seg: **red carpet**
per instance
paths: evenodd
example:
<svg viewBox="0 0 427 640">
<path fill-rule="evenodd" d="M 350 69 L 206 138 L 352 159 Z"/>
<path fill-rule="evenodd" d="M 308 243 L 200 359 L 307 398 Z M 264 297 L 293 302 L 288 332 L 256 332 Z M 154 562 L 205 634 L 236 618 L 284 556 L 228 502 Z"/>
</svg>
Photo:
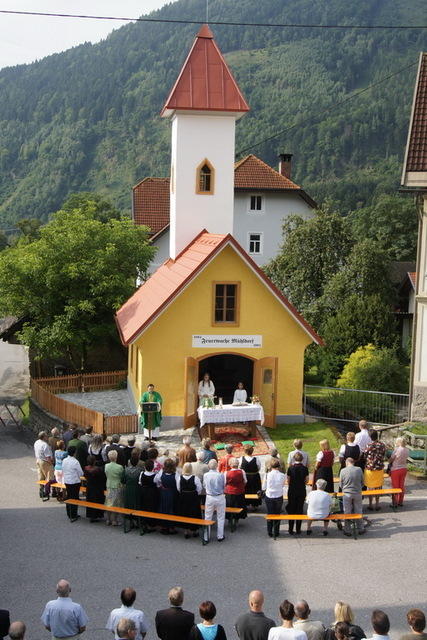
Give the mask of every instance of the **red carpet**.
<svg viewBox="0 0 427 640">
<path fill-rule="evenodd" d="M 257 431 L 257 438 L 250 438 L 247 427 L 234 424 L 229 424 L 231 425 L 218 426 L 215 431 L 216 435 L 216 440 L 213 441 L 213 444 L 221 443 L 233 445 L 233 453 L 235 453 L 236 457 L 240 457 L 244 453 L 241 441 L 253 440 L 254 444 L 254 450 L 253 455 L 264 455 L 269 453 L 269 447 L 258 430 Z M 219 458 L 225 455 L 225 450 L 216 450 Z"/>
</svg>

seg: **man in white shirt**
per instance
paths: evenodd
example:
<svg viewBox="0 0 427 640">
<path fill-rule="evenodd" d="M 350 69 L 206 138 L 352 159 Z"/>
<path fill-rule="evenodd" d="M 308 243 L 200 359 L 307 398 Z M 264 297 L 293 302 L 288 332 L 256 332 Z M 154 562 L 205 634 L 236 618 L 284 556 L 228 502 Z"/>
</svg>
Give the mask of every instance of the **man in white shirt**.
<svg viewBox="0 0 427 640">
<path fill-rule="evenodd" d="M 211 520 L 214 512 L 216 511 L 217 517 L 217 538 L 220 543 L 224 540 L 224 532 L 225 514 L 226 502 L 224 493 L 225 483 L 224 474 L 217 472 L 218 462 L 213 459 L 208 462 L 209 471 L 203 476 L 203 486 L 206 492 L 205 515 L 205 519 Z M 208 532 L 205 527 L 205 542 L 209 542 L 208 536 Z"/>
<path fill-rule="evenodd" d="M 125 618 L 134 621 L 137 632 L 134 640 L 141 640 L 146 636 L 149 626 L 144 613 L 133 606 L 136 598 L 136 593 L 134 589 L 129 586 L 121 591 L 121 595 L 120 596 L 122 604 L 120 608 L 113 609 L 110 614 L 106 625 L 106 629 L 114 633 L 116 640 L 120 637 L 117 632 L 117 626 L 121 618 Z"/>
<path fill-rule="evenodd" d="M 390 626 L 390 622 L 387 614 L 381 610 L 375 609 L 377 610 L 373 610 L 371 617 L 371 624 L 373 628 L 374 632 L 372 636 L 369 640 L 390 640 L 389 633 Z"/>
<path fill-rule="evenodd" d="M 368 424 L 366 420 L 361 420 L 359 423 L 359 427 L 360 431 L 356 434 L 355 439 L 355 444 L 359 446 L 360 452 L 361 461 L 363 461 L 363 455 L 367 447 L 372 441 L 370 437 L 368 428 Z"/>
<path fill-rule="evenodd" d="M 276 459 L 271 462 L 271 471 L 265 475 L 264 480 L 265 500 L 266 508 L 268 514 L 280 514 L 282 510 L 284 488 L 286 481 L 286 475 L 280 471 L 280 461 Z M 279 536 L 280 528 L 280 520 L 267 520 L 267 528 L 268 536 L 276 538 Z"/>
<path fill-rule="evenodd" d="M 38 475 L 38 480 L 41 481 L 51 482 L 53 479 L 53 454 L 48 442 L 48 434 L 44 430 L 38 433 L 38 438 L 34 444 L 34 450 Z M 43 487 L 41 484 L 39 495 L 44 501 L 49 499 L 49 495 L 50 491 L 45 492 Z"/>
<path fill-rule="evenodd" d="M 308 505 L 307 512 L 307 516 L 315 520 L 320 520 L 325 518 L 329 515 L 332 501 L 332 496 L 325 491 L 327 484 L 326 480 L 321 478 L 316 481 L 316 490 L 312 490 L 308 496 L 307 501 Z M 324 526 L 323 535 L 328 536 L 328 529 L 329 521 L 324 519 Z M 307 521 L 307 535 L 311 535 L 312 520 Z"/>
<path fill-rule="evenodd" d="M 298 451 L 303 457 L 302 464 L 308 468 L 309 468 L 309 458 L 308 453 L 302 450 L 303 444 L 302 439 L 295 439 L 293 443 L 294 449 L 293 451 L 289 452 L 287 460 L 287 464 L 288 466 L 294 463 L 294 456 Z"/>
<path fill-rule="evenodd" d="M 75 457 L 76 451 L 76 447 L 71 445 L 67 448 L 68 455 L 62 462 L 63 479 L 67 492 L 67 497 L 70 499 L 79 499 L 81 480 L 81 476 L 83 475 L 83 471 L 79 462 Z M 80 516 L 78 514 L 78 506 L 66 504 L 67 515 L 71 522 L 75 522 Z"/>
</svg>

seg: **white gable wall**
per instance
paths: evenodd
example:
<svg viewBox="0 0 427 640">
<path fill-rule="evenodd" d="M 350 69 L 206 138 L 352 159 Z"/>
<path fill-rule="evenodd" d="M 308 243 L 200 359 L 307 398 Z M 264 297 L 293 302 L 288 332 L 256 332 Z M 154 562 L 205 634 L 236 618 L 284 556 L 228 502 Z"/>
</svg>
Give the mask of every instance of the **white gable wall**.
<svg viewBox="0 0 427 640">
<path fill-rule="evenodd" d="M 251 256 L 256 263 L 260 266 L 264 265 L 277 256 L 282 242 L 282 226 L 284 218 L 296 214 L 306 219 L 313 217 L 315 211 L 299 196 L 289 192 L 243 192 L 237 191 L 234 198 L 234 212 L 233 235 L 239 243 Z M 249 233 L 262 233 L 262 253 L 257 255 L 249 252 Z M 263 205 L 261 211 L 250 211 L 250 195 L 262 195 Z"/>
</svg>

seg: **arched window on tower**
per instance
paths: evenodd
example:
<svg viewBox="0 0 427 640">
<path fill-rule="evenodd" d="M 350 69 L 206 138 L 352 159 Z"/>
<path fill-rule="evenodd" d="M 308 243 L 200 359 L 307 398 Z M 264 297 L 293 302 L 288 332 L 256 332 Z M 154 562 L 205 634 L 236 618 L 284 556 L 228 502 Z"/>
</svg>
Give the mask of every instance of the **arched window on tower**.
<svg viewBox="0 0 427 640">
<path fill-rule="evenodd" d="M 212 166 L 206 158 L 197 168 L 196 185 L 196 193 L 201 194 L 205 194 L 209 195 L 213 194 L 214 190 L 214 176 L 215 172 Z"/>
</svg>

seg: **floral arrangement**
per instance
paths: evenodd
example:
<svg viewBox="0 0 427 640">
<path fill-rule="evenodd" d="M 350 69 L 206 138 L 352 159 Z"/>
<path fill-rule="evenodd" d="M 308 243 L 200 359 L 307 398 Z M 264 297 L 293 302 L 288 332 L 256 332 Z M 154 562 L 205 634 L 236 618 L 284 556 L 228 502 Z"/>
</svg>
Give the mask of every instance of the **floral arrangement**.
<svg viewBox="0 0 427 640">
<path fill-rule="evenodd" d="M 258 395 L 255 395 L 250 398 L 252 404 L 261 404 L 261 403 L 260 399 Z"/>
</svg>

